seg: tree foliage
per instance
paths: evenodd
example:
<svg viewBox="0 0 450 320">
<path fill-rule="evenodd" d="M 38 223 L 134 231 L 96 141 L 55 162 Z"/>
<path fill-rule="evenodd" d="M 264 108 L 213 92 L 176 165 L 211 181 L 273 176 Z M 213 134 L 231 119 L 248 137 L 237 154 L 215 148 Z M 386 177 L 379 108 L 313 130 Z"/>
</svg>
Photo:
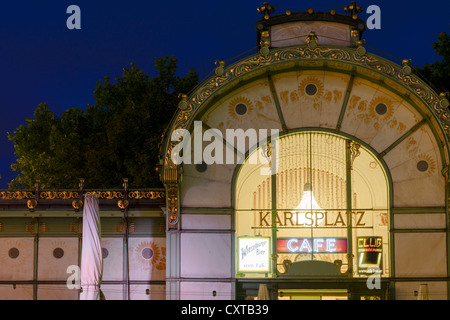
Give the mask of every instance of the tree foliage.
<svg viewBox="0 0 450 320">
<path fill-rule="evenodd" d="M 88 105 L 86 109 L 72 108 L 68 109 L 59 117 L 49 109 L 48 105 L 43 103 L 36 108 L 32 119 L 26 118 L 26 124 L 20 126 L 12 133 L 8 133 L 8 137 L 14 144 L 17 162 L 11 165 L 12 169 L 18 172 L 18 176 L 9 183 L 9 188 L 33 188 L 36 179 L 40 179 L 42 188 L 77 188 L 78 178 L 86 178 L 86 188 L 122 188 L 122 178 L 129 178 L 131 188 L 148 188 L 160 186 L 160 181 L 155 170 L 159 155 L 159 146 L 164 129 L 169 123 L 178 105 L 178 94 L 190 91 L 198 83 L 198 76 L 192 68 L 184 78 L 176 76 L 177 62 L 173 55 L 155 59 L 156 76 L 152 78 L 148 76 L 133 63 L 129 69 L 124 69 L 122 76 L 115 78 L 113 83 L 109 77 L 105 77 L 103 83 L 98 82 L 94 91 L 95 105 Z"/>
<path fill-rule="evenodd" d="M 432 84 L 434 88 L 440 92 L 450 92 L 450 35 L 442 31 L 437 38 L 437 42 L 433 44 L 433 48 L 440 57 L 444 58 L 440 61 L 436 61 L 433 63 L 428 63 L 423 66 L 425 67 L 419 70 L 422 76 Z"/>
</svg>

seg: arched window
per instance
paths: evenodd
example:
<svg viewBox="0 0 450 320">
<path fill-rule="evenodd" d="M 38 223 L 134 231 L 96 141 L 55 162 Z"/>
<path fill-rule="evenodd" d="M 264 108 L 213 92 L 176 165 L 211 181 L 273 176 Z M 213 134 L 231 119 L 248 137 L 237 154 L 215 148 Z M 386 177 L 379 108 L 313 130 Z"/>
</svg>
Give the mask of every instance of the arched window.
<svg viewBox="0 0 450 320">
<path fill-rule="evenodd" d="M 282 136 L 254 152 L 268 156 L 268 151 L 272 152 L 271 158 L 276 164 L 270 163 L 274 169 L 271 175 L 263 174 L 262 168 L 269 165 L 261 162 L 254 164 L 248 159 L 240 168 L 235 181 L 236 237 L 236 274 L 247 277 L 286 276 L 347 276 L 360 277 L 380 271 L 381 276 L 389 276 L 389 182 L 382 164 L 370 150 L 349 138 L 326 132 L 312 131 L 303 131 Z"/>
</svg>

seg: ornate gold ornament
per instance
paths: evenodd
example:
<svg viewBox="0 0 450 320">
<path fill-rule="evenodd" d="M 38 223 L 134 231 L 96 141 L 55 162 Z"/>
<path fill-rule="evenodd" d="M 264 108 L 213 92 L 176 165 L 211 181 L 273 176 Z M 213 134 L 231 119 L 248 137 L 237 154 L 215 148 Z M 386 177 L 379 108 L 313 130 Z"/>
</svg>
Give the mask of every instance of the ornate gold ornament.
<svg viewBox="0 0 450 320">
<path fill-rule="evenodd" d="M 127 200 L 119 200 L 117 206 L 118 204 L 118 206 L 121 210 L 125 210 L 127 207 L 128 209 L 129 203 Z"/>
<path fill-rule="evenodd" d="M 217 66 L 215 69 L 215 74 L 218 76 L 222 76 L 224 72 L 225 62 L 226 61 L 222 61 L 216 60 L 215 63 Z"/>
<path fill-rule="evenodd" d="M 268 2 L 264 2 L 262 6 L 257 8 L 257 11 L 262 14 L 264 19 L 267 20 L 270 18 L 270 14 L 274 12 L 275 10 L 275 8 L 270 5 L 269 4 Z"/>
<path fill-rule="evenodd" d="M 318 36 L 314 33 L 316 32 L 310 32 L 306 39 L 306 42 L 310 48 L 315 49 L 318 45 Z"/>
<path fill-rule="evenodd" d="M 73 200 L 72 202 L 72 206 L 77 212 L 83 205 L 83 201 L 81 200 Z"/>
<path fill-rule="evenodd" d="M 132 199 L 147 199 L 151 200 L 160 199 L 164 199 L 165 197 L 165 192 L 163 191 L 144 191 L 134 190 L 136 191 L 131 191 L 128 193 L 128 197 Z"/>
<path fill-rule="evenodd" d="M 363 7 L 359 6 L 356 2 L 357 1 L 351 1 L 351 4 L 345 7 L 344 10 L 346 12 L 351 15 L 353 19 L 358 19 L 357 18 L 357 14 L 362 12 L 363 11 Z M 355 17 L 356 15 L 356 18 Z"/>
<path fill-rule="evenodd" d="M 79 197 L 79 193 L 76 191 L 44 191 L 40 192 L 40 198 L 45 199 L 78 199 Z"/>
<path fill-rule="evenodd" d="M 178 96 L 180 99 L 178 106 L 181 110 L 185 110 L 187 107 L 187 102 L 188 96 L 185 94 L 179 94 Z"/>
<path fill-rule="evenodd" d="M 176 229 L 178 224 L 179 219 L 178 210 L 178 188 L 176 185 L 172 185 L 168 187 L 167 192 L 168 215 L 167 218 L 169 229 Z"/>
<path fill-rule="evenodd" d="M 402 70 L 403 71 L 405 75 L 410 75 L 412 72 L 411 63 L 412 65 L 412 60 L 410 59 L 404 59 L 402 62 L 403 67 Z"/>
<path fill-rule="evenodd" d="M 34 211 L 34 210 L 37 206 L 38 203 L 37 200 L 33 199 L 34 200 L 28 200 L 27 202 L 27 206 L 30 211 Z"/>
<path fill-rule="evenodd" d="M 0 194 L 0 200 L 14 200 L 19 199 L 17 200 L 24 199 L 34 199 L 34 195 L 33 192 L 29 191 L 1 191 Z"/>
<path fill-rule="evenodd" d="M 352 142 L 350 146 L 351 160 L 351 166 L 353 167 L 354 160 L 359 156 L 361 152 L 360 149 L 361 146 L 358 144 L 354 142 Z"/>
<path fill-rule="evenodd" d="M 364 46 L 365 42 L 366 44 L 365 40 L 360 40 L 356 42 L 356 47 L 357 45 L 356 52 L 360 55 L 365 55 L 367 52 Z"/>
</svg>

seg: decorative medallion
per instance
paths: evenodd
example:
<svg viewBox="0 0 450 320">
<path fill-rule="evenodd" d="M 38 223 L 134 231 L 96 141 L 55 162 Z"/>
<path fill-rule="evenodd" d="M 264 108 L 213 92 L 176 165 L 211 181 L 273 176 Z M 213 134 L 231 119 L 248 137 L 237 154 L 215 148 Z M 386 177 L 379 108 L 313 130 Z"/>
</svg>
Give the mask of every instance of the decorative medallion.
<svg viewBox="0 0 450 320">
<path fill-rule="evenodd" d="M 19 255 L 19 249 L 18 249 L 14 247 L 10 249 L 9 248 L 8 255 L 11 259 L 16 259 Z"/>
<path fill-rule="evenodd" d="M 64 255 L 64 251 L 63 249 L 58 247 L 53 250 L 53 256 L 57 259 L 59 259 L 63 257 Z"/>
<path fill-rule="evenodd" d="M 323 81 L 319 79 L 316 77 L 311 76 L 304 79 L 300 82 L 299 87 L 298 93 L 303 99 L 312 100 L 314 104 L 314 108 L 317 109 L 318 107 L 317 102 L 323 98 L 324 92 L 324 86 Z"/>
<path fill-rule="evenodd" d="M 406 129 L 406 125 L 402 122 L 397 120 L 394 114 L 394 109 L 393 102 L 388 98 L 384 96 L 378 96 L 369 101 L 365 100 L 358 96 L 354 95 L 350 98 L 349 108 L 348 106 L 349 111 L 353 111 L 353 113 L 347 113 L 347 117 L 353 114 L 365 124 L 370 125 L 376 130 L 380 130 L 385 125 L 392 129 L 396 129 L 400 133 Z"/>
<path fill-rule="evenodd" d="M 154 241 L 142 241 L 136 246 L 134 250 L 136 255 L 135 256 L 139 264 L 143 269 L 150 270 L 154 267 L 158 270 L 165 270 L 166 266 L 166 258 L 165 256 L 166 252 L 165 247 L 161 247 L 157 245 Z"/>
<path fill-rule="evenodd" d="M 238 120 L 240 116 L 242 116 L 254 110 L 253 103 L 246 97 L 240 96 L 231 100 L 229 104 L 228 113 L 232 120 Z"/>
<path fill-rule="evenodd" d="M 428 154 L 422 153 L 423 154 L 419 154 L 416 158 L 416 162 L 417 164 L 416 166 L 418 171 L 424 173 L 428 175 L 433 175 L 436 171 L 437 165 L 436 167 L 436 162 L 432 156 Z"/>
</svg>

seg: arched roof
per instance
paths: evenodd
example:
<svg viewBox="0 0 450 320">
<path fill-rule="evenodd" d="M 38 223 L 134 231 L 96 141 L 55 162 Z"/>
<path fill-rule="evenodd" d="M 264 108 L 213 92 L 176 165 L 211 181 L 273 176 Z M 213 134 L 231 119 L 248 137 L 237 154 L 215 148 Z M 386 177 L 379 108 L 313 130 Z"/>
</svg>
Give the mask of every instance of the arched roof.
<svg viewBox="0 0 450 320">
<path fill-rule="evenodd" d="M 181 101 L 176 114 L 163 140 L 162 149 L 162 168 L 161 177 L 164 183 L 176 183 L 178 176 L 177 166 L 171 161 L 171 151 L 178 141 L 171 141 L 172 133 L 178 129 L 190 129 L 194 120 L 198 118 L 223 97 L 245 85 L 269 76 L 279 75 L 297 70 L 307 70 L 328 71 L 348 75 L 365 80 L 385 88 L 411 105 L 418 111 L 431 128 L 442 150 L 441 154 L 444 168 L 448 162 L 448 145 L 450 134 L 450 113 L 447 107 L 448 101 L 430 88 L 426 83 L 417 76 L 407 71 L 404 67 L 373 54 L 364 52 L 363 54 L 355 48 L 326 45 L 320 45 L 314 48 L 307 45 L 294 46 L 272 49 L 266 54 L 257 53 L 226 67 L 199 85 L 192 94 Z M 283 126 L 283 130 L 289 129 Z"/>
</svg>

